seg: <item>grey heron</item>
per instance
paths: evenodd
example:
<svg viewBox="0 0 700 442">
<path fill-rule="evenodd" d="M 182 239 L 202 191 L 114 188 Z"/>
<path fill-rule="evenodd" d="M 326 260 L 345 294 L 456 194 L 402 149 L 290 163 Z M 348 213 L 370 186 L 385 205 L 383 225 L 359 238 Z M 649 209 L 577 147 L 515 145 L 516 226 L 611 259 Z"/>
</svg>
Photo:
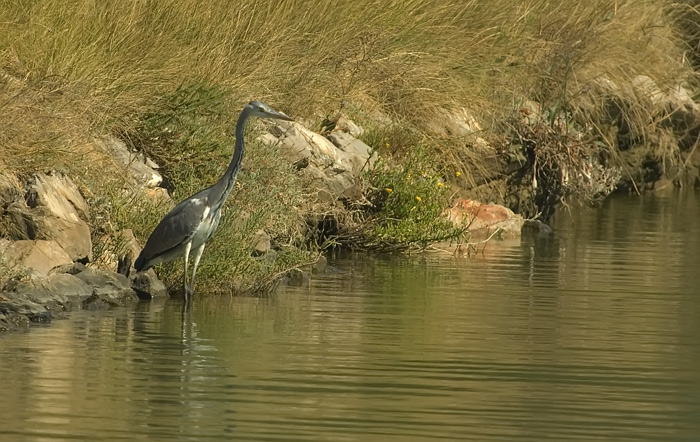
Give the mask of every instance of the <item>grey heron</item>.
<svg viewBox="0 0 700 442">
<path fill-rule="evenodd" d="M 196 271 L 206 244 L 215 232 L 219 224 L 223 206 L 233 187 L 239 172 L 244 152 L 244 132 L 247 121 L 252 116 L 293 121 L 289 116 L 274 110 L 262 102 L 252 101 L 243 108 L 237 121 L 235 132 L 235 145 L 232 159 L 225 173 L 215 184 L 182 201 L 165 216 L 156 227 L 148 239 L 145 246 L 134 263 L 134 267 L 137 272 L 144 271 L 160 263 L 172 261 L 184 256 L 184 288 L 186 302 L 193 293 Z M 188 263 L 191 250 L 194 254 L 192 274 L 188 284 Z"/>
</svg>

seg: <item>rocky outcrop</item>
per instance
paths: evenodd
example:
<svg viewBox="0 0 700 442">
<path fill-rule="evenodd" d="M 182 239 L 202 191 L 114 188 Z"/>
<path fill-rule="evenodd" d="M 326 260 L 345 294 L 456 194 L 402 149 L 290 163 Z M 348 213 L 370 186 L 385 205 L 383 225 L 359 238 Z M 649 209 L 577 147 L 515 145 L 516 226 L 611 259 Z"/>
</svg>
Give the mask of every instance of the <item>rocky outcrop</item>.
<svg viewBox="0 0 700 442">
<path fill-rule="evenodd" d="M 76 186 L 70 178 L 59 174 L 48 175 L 43 173 L 38 173 L 32 178 L 26 198 L 27 210 L 23 215 L 27 222 L 28 229 L 27 233 L 28 239 L 40 239 L 53 240 L 67 252 L 73 261 L 89 262 L 92 257 L 92 246 L 89 227 L 87 221 L 89 214 L 87 205 Z"/>
<path fill-rule="evenodd" d="M 103 310 L 118 306 L 125 306 L 138 300 L 135 292 L 131 287 L 131 282 L 128 278 L 109 271 L 87 268 L 79 264 L 65 267 L 66 273 L 53 273 L 47 277 L 32 277 L 26 280 L 13 282 L 0 293 L 0 331 L 10 331 L 28 327 L 31 323 L 47 323 L 55 318 L 59 318 L 66 312 L 77 309 Z"/>
<path fill-rule="evenodd" d="M 317 189 L 319 200 L 331 204 L 356 184 L 356 175 L 374 161 L 371 148 L 364 143 L 347 132 L 340 130 L 333 131 L 327 138 L 306 128 L 299 123 L 279 122 L 269 126 L 269 131 L 260 138 L 265 144 L 278 145 L 282 156 L 292 163 L 302 175 L 306 176 Z M 344 127 L 350 128 L 354 133 L 361 133 L 361 129 L 353 124 L 346 123 Z"/>
<path fill-rule="evenodd" d="M 128 278 L 115 272 L 84 266 L 92 261 L 91 231 L 88 225 L 89 209 L 77 186 L 70 178 L 57 173 L 36 173 L 24 188 L 15 178 L 0 174 L 0 226 L 4 238 L 0 239 L 0 269 L 5 286 L 0 289 L 0 330 L 11 330 L 36 322 L 47 322 L 61 313 L 76 308 L 102 309 L 130 302 L 140 297 L 146 299 L 165 295 L 167 291 L 153 272 Z M 113 257 L 114 268 L 118 262 L 130 262 L 140 251 L 140 246 L 131 231 L 127 230 L 122 233 L 124 256 Z"/>
</svg>

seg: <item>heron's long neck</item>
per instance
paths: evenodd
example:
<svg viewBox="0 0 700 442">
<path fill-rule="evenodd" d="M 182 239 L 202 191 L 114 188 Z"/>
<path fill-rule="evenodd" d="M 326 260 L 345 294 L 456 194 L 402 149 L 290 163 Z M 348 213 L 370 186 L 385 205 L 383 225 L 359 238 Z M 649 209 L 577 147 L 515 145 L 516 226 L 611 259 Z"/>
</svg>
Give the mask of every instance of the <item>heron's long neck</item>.
<svg viewBox="0 0 700 442">
<path fill-rule="evenodd" d="M 235 135 L 235 145 L 232 159 L 225 173 L 214 186 L 219 190 L 214 193 L 216 199 L 210 203 L 212 207 L 218 209 L 223 205 L 234 186 L 241 164 L 245 148 L 244 143 L 244 134 L 247 121 L 250 116 L 250 111 L 246 106 L 241 113 L 236 124 Z"/>
</svg>

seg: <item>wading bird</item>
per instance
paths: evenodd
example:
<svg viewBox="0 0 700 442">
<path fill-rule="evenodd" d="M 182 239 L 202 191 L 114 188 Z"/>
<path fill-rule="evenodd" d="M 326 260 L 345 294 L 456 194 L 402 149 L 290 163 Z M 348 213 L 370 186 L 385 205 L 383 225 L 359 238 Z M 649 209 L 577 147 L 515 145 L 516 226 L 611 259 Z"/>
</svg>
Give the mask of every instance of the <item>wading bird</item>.
<svg viewBox="0 0 700 442">
<path fill-rule="evenodd" d="M 293 121 L 293 119 L 282 113 L 274 110 L 262 102 L 252 101 L 244 107 L 237 121 L 235 132 L 235 145 L 232 159 L 225 173 L 215 184 L 182 201 L 163 218 L 153 231 L 141 253 L 134 263 L 135 270 L 139 272 L 144 271 L 160 263 L 174 260 L 184 256 L 185 260 L 184 271 L 184 289 L 186 302 L 193 293 L 195 277 L 198 265 L 206 244 L 215 232 L 220 222 L 222 207 L 233 187 L 240 168 L 244 151 L 244 132 L 247 121 L 252 116 Z M 188 263 L 190 251 L 194 251 L 192 274 L 188 284 Z"/>
</svg>

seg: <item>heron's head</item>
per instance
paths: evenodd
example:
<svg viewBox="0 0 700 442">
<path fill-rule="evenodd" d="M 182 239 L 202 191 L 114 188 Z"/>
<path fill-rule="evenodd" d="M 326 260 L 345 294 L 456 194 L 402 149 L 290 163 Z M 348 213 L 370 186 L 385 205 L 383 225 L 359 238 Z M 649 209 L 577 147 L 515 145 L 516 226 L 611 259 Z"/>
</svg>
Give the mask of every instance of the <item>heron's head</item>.
<svg viewBox="0 0 700 442">
<path fill-rule="evenodd" d="M 256 116 L 260 118 L 266 118 L 279 119 L 287 121 L 293 121 L 293 119 L 281 112 L 276 111 L 271 108 L 266 104 L 259 101 L 252 101 L 247 105 L 251 110 L 252 115 Z"/>
</svg>

